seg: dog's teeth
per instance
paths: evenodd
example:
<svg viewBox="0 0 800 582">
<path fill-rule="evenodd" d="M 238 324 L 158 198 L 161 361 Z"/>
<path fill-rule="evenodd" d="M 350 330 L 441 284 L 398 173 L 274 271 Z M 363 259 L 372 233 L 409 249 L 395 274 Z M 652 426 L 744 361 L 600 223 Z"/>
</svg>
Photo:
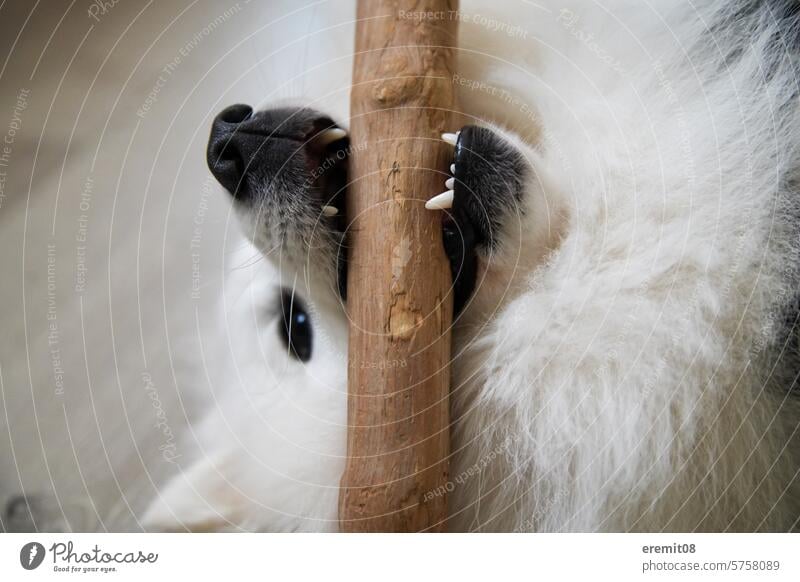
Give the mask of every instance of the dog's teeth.
<svg viewBox="0 0 800 582">
<path fill-rule="evenodd" d="M 445 133 L 441 134 L 441 136 L 444 141 L 454 146 L 456 145 L 458 137 L 458 133 Z"/>
<path fill-rule="evenodd" d="M 335 207 L 327 205 L 322 206 L 322 212 L 325 216 L 330 217 L 336 216 L 338 213 L 338 209 Z"/>
<path fill-rule="evenodd" d="M 425 207 L 426 209 L 433 210 L 447 209 L 451 208 L 453 204 L 454 194 L 454 190 L 449 190 L 432 198 L 426 202 Z"/>
<path fill-rule="evenodd" d="M 454 178 L 452 177 L 447 180 L 446 179 L 445 185 L 449 190 L 453 190 L 454 188 Z"/>
<path fill-rule="evenodd" d="M 318 138 L 321 144 L 325 146 L 333 142 L 343 138 L 347 136 L 347 132 L 340 128 L 331 128 L 326 130 L 319 134 Z"/>
<path fill-rule="evenodd" d="M 455 165 L 454 163 L 450 165 L 450 172 L 453 174 L 455 174 Z"/>
</svg>

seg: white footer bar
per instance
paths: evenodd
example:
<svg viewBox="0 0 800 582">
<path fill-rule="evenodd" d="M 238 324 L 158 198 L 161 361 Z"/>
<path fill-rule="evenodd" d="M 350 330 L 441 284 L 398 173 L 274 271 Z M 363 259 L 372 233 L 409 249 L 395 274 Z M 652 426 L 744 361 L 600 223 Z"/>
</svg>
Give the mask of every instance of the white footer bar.
<svg viewBox="0 0 800 582">
<path fill-rule="evenodd" d="M 426 534 L 415 535 L 249 534 L 0 534 L 0 580 L 104 578 L 110 580 L 184 580 L 188 574 L 225 580 L 302 580 L 391 581 L 534 580 L 562 579 L 613 580 L 800 580 L 800 537 L 794 534 Z"/>
</svg>

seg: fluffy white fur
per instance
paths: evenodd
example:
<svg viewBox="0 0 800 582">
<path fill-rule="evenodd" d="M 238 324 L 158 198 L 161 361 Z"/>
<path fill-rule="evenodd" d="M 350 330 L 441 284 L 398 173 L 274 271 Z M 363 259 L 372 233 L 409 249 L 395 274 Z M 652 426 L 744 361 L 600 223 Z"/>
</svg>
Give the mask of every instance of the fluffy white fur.
<svg viewBox="0 0 800 582">
<path fill-rule="evenodd" d="M 740 3 L 624 0 L 543 2 L 538 6 L 513 2 L 463 3 L 457 84 L 463 108 L 479 123 L 493 124 L 523 149 L 534 170 L 522 211 L 508 222 L 500 250 L 482 262 L 477 293 L 457 328 L 453 367 L 453 455 L 450 506 L 452 530 L 550 531 L 787 530 L 797 525 L 796 459 L 798 412 L 784 374 L 793 358 L 783 333 L 784 310 L 796 294 L 798 200 L 791 187 L 800 132 L 794 59 L 776 38 L 775 19 L 721 25 Z M 332 289 L 315 281 L 312 249 L 307 270 L 292 274 L 252 258 L 265 248 L 244 248 L 222 309 L 229 332 L 219 346 L 231 350 L 240 365 L 234 373 L 238 389 L 215 407 L 197 433 L 203 448 L 199 461 L 168 484 L 145 520 L 154 529 L 336 530 L 337 488 L 345 450 L 346 319 Z M 316 335 L 315 354 L 307 365 L 291 360 L 280 346 L 268 305 L 277 285 L 294 286 L 311 306 Z M 328 75 L 348 76 L 351 63 L 339 61 Z M 328 107 L 337 120 L 347 121 L 347 110 Z M 499 30 L 488 19 L 508 25 Z"/>
</svg>

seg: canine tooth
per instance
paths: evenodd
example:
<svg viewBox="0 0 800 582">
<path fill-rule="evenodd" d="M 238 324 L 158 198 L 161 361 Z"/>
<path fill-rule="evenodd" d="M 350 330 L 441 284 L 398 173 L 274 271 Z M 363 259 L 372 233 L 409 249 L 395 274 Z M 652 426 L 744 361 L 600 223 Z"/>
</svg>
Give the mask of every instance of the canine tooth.
<svg viewBox="0 0 800 582">
<path fill-rule="evenodd" d="M 347 133 L 346 131 L 340 128 L 331 128 L 324 131 L 320 134 L 318 138 L 322 145 L 327 145 L 344 137 L 346 137 Z"/>
<path fill-rule="evenodd" d="M 458 134 L 456 133 L 444 133 L 440 135 L 442 139 L 449 144 L 455 146 L 458 138 Z"/>
<path fill-rule="evenodd" d="M 455 174 L 455 165 L 454 163 L 450 165 L 450 172 L 453 174 Z"/>
<path fill-rule="evenodd" d="M 432 198 L 425 203 L 425 208 L 430 210 L 445 209 L 451 208 L 453 204 L 454 194 L 454 190 L 449 190 Z"/>
<path fill-rule="evenodd" d="M 338 213 L 338 209 L 335 207 L 327 205 L 323 205 L 322 210 L 322 212 L 325 216 L 330 217 L 336 216 Z"/>
<path fill-rule="evenodd" d="M 454 188 L 454 178 L 452 177 L 447 180 L 446 179 L 445 185 L 449 190 L 453 190 Z"/>
</svg>

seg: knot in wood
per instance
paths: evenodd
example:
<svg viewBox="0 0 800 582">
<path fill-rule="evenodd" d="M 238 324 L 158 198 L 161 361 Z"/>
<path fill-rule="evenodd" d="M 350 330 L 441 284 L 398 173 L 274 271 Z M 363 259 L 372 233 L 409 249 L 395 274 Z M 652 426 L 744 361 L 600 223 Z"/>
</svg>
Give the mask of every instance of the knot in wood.
<svg viewBox="0 0 800 582">
<path fill-rule="evenodd" d="M 394 107 L 418 99 L 424 77 L 409 74 L 409 66 L 407 57 L 400 55 L 385 57 L 381 67 L 381 74 L 382 78 L 376 81 L 372 89 L 372 99 L 382 107 Z"/>
</svg>

